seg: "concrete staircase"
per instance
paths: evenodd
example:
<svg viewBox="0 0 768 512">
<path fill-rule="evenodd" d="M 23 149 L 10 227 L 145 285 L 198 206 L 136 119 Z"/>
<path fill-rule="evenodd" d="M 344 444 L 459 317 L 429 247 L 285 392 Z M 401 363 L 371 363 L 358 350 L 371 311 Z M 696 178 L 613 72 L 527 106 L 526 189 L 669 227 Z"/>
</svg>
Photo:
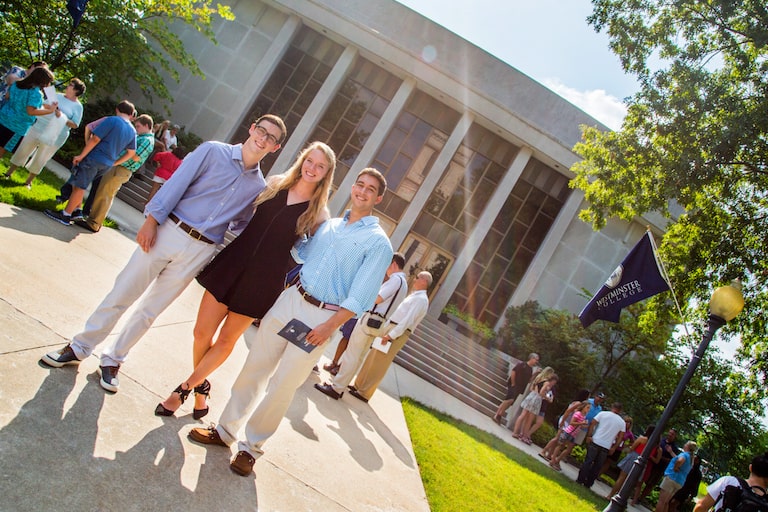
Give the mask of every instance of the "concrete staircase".
<svg viewBox="0 0 768 512">
<path fill-rule="evenodd" d="M 140 211 L 144 211 L 144 206 L 152 186 L 152 176 L 155 174 L 143 167 L 133 175 L 119 190 L 116 197 Z"/>
<path fill-rule="evenodd" d="M 403 348 L 395 357 L 395 363 L 399 365 L 480 412 L 489 416 L 493 416 L 500 402 L 504 399 L 506 392 L 506 380 L 509 369 L 510 361 L 518 362 L 511 357 L 494 350 L 487 349 L 444 324 L 431 318 L 425 318 L 417 328 Z M 407 390 L 402 390 L 403 394 L 408 395 Z"/>
</svg>

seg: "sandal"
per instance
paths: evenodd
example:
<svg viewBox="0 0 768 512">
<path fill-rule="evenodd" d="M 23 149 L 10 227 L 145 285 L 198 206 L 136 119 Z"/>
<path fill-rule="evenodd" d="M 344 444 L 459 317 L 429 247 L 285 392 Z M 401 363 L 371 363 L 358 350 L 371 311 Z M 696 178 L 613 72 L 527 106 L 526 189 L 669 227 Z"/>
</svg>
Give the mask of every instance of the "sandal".
<svg viewBox="0 0 768 512">
<path fill-rule="evenodd" d="M 184 389 L 182 386 L 187 383 L 181 383 L 172 393 L 178 393 L 181 404 L 183 404 L 189 395 L 192 390 L 190 389 Z M 159 403 L 154 412 L 156 416 L 173 416 L 176 410 L 171 410 L 166 408 L 162 403 Z"/>
<path fill-rule="evenodd" d="M 555 464 L 551 463 L 548 465 L 553 469 L 557 471 L 562 471 L 562 469 L 559 464 Z"/>
<path fill-rule="evenodd" d="M 539 454 L 538 452 L 538 456 L 548 461 L 552 460 L 550 459 L 552 458 L 548 455 L 544 455 L 546 454 L 540 452 Z"/>
<path fill-rule="evenodd" d="M 203 395 L 209 398 L 211 386 L 209 381 L 206 378 L 201 385 L 194 387 L 194 391 L 195 395 Z M 207 415 L 209 411 L 209 407 L 207 405 L 205 408 L 199 409 L 193 409 L 193 418 L 197 420 L 202 418 Z"/>
</svg>

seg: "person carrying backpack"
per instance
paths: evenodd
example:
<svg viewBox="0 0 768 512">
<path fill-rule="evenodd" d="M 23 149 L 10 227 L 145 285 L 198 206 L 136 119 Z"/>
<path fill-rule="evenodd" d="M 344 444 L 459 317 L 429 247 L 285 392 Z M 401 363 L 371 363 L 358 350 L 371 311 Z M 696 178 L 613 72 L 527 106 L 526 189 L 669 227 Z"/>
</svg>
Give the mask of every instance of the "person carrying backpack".
<svg viewBox="0 0 768 512">
<path fill-rule="evenodd" d="M 768 486 L 768 452 L 753 457 L 749 467 L 750 475 L 747 480 L 732 476 L 725 476 L 715 481 L 707 487 L 707 493 L 696 505 L 693 512 L 768 512 L 768 497 L 765 490 Z"/>
</svg>

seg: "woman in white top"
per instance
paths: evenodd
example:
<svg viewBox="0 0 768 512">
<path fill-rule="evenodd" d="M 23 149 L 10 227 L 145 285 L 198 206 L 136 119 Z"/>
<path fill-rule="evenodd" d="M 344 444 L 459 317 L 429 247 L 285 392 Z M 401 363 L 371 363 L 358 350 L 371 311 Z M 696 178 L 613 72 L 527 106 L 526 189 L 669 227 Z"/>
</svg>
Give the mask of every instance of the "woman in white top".
<svg viewBox="0 0 768 512">
<path fill-rule="evenodd" d="M 43 168 L 68 138 L 71 129 L 78 127 L 82 119 L 83 107 L 79 100 L 86 88 L 85 83 L 74 77 L 67 86 L 64 93 L 57 93 L 58 108 L 54 113 L 43 116 L 39 116 L 22 140 L 11 158 L 9 167 L 5 177 L 9 179 L 18 167 L 26 167 L 29 172 L 25 185 L 29 190 L 33 181 Z"/>
</svg>

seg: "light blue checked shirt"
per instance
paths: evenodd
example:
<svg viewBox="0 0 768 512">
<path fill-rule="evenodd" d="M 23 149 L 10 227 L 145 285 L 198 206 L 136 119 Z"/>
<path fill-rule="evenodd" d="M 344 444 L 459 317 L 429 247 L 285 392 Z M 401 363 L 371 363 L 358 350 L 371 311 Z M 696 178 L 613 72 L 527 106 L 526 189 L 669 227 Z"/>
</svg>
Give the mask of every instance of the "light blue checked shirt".
<svg viewBox="0 0 768 512">
<path fill-rule="evenodd" d="M 222 243 L 227 227 L 237 233 L 243 230 L 254 213 L 254 199 L 265 187 L 265 181 L 259 165 L 251 169 L 245 169 L 242 159 L 242 144 L 232 145 L 220 142 L 205 142 L 184 158 L 176 173 L 161 188 L 145 208 L 145 215 L 151 215 L 159 223 L 163 223 L 171 213 L 217 243 Z"/>
<path fill-rule="evenodd" d="M 374 304 L 387 269 L 392 260 L 393 251 L 388 237 L 379 224 L 378 218 L 374 216 L 367 216 L 350 225 L 346 224 L 351 212 L 347 211 L 343 218 L 333 218 L 322 224 L 315 234 L 298 248 L 298 254 L 304 263 L 300 273 L 300 280 L 303 287 L 310 295 L 323 302 L 339 305 L 359 316 Z"/>
</svg>

